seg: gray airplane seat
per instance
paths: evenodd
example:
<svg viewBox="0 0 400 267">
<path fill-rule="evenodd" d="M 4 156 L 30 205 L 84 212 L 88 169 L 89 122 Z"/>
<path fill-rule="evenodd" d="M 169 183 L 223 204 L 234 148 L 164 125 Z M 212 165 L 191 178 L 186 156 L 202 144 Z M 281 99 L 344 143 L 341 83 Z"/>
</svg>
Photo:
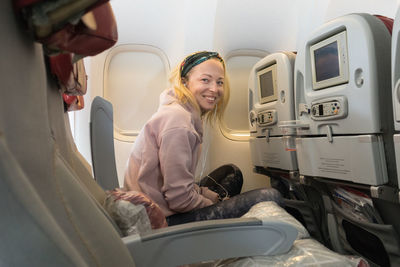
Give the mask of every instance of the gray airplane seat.
<svg viewBox="0 0 400 267">
<path fill-rule="evenodd" d="M 296 122 L 296 149 L 300 178 L 303 183 L 313 187 L 321 192 L 323 200 L 330 244 L 335 251 L 361 255 L 370 261 L 372 266 L 396 266 L 400 264 L 400 253 L 399 244 L 400 221 L 398 217 L 392 215 L 399 213 L 398 189 L 393 138 L 394 131 L 392 106 L 387 103 L 392 101 L 391 95 L 390 74 L 391 20 L 384 17 L 361 13 L 347 15 L 331 20 L 315 30 L 299 48 L 295 65 L 295 74 Z"/>
<path fill-rule="evenodd" d="M 392 86 L 392 96 L 393 110 L 395 133 L 393 137 L 394 141 L 396 158 L 396 163 L 398 184 L 400 185 L 400 48 L 399 50 L 400 42 L 400 7 L 397 11 L 393 26 L 392 36 L 391 57 L 391 64 Z M 399 201 L 400 199 L 400 191 L 399 193 Z"/>
<path fill-rule="evenodd" d="M 287 52 L 276 52 L 268 55 L 257 62 L 253 67 L 250 73 L 248 85 L 249 105 L 250 142 L 251 159 L 256 172 L 270 177 L 271 186 L 279 191 L 284 198 L 286 210 L 304 224 L 313 238 L 324 244 L 329 245 L 327 238 L 327 229 L 324 218 L 324 207 L 320 191 L 310 186 L 300 183 L 295 143 L 296 134 L 295 125 L 294 67 L 296 58 L 296 53 L 285 51 Z"/>
<path fill-rule="evenodd" d="M 95 199 L 97 203 L 103 203 L 106 197 L 106 193 L 93 179 L 91 172 L 91 168 L 89 164 L 80 153 L 77 148 L 73 139 L 69 122 L 68 113 L 64 112 L 63 100 L 60 96 L 60 93 L 57 85 L 53 77 L 47 75 L 47 84 L 52 89 L 47 92 L 48 101 L 47 102 L 49 114 L 49 125 L 51 129 L 53 139 L 57 142 L 55 144 L 59 153 L 76 174 L 76 178 L 83 184 L 86 190 L 88 190 Z"/>
<path fill-rule="evenodd" d="M 106 217 L 97 200 L 101 200 L 103 192 L 97 193 L 82 184 L 83 175 L 77 175 L 79 168 L 84 173 L 88 172 L 80 166 L 78 161 L 71 160 L 65 151 L 68 147 L 61 142 L 60 133 L 65 126 L 63 114 L 52 108 L 53 104 L 62 108 L 62 102 L 58 88 L 48 81 L 47 73 L 41 45 L 35 44 L 14 14 L 11 1 L 1 1 L 1 32 L 8 35 L 1 44 L 1 78 L 3 82 L 0 99 L 1 103 L 0 128 L 1 136 L 1 209 L 2 217 L 0 221 L 2 232 L 0 251 L 0 261 L 2 266 L 89 266 L 100 265 L 109 266 L 115 264 L 123 266 L 133 266 L 133 261 L 126 247 L 121 241 L 120 235 Z M 94 188 L 98 187 L 93 180 L 85 181 Z"/>
<path fill-rule="evenodd" d="M 95 180 L 104 190 L 111 190 L 119 187 L 118 179 L 115 161 L 115 159 L 113 129 L 113 108 L 111 103 L 103 98 L 98 96 L 94 98 L 91 106 L 90 123 L 91 146 L 92 160 Z"/>
<path fill-rule="evenodd" d="M 136 266 L 173 266 L 206 259 L 263 254 L 279 254 L 289 250 L 297 234 L 294 228 L 285 223 L 246 219 L 190 224 L 162 229 L 143 235 L 134 235 L 121 239 L 120 233 L 102 206 L 106 193 L 95 182 L 75 146 L 72 139 L 66 114 L 64 113 L 61 92 L 46 68 L 42 46 L 34 42 L 14 13 L 11 1 L 1 1 L 0 29 L 8 37 L 1 41 L 1 55 L 0 72 L 2 83 L 0 94 L 0 156 L 1 226 L 0 265 L 5 266 Z M 186 256 L 176 257 L 175 251 L 184 251 Z M 216 242 L 214 247 L 213 237 L 224 240 L 223 244 Z M 160 262 L 153 264 L 151 260 Z"/>
<path fill-rule="evenodd" d="M 312 237 L 326 246 L 330 247 L 329 235 L 326 223 L 324 201 L 320 190 L 314 185 L 304 184 L 297 180 L 274 176 L 270 176 L 271 186 L 280 191 L 284 199 L 285 209 L 288 212 L 304 225 Z"/>
</svg>

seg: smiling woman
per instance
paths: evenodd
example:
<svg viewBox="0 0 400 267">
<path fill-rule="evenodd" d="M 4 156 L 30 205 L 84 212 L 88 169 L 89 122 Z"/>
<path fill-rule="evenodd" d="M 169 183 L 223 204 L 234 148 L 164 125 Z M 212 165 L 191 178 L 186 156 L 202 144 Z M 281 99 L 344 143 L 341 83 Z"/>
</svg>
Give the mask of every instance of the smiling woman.
<svg viewBox="0 0 400 267">
<path fill-rule="evenodd" d="M 183 103 L 189 102 L 192 107 L 193 107 L 210 122 L 216 119 L 221 120 L 229 100 L 230 92 L 230 88 L 226 73 L 226 69 L 224 61 L 218 53 L 203 51 L 188 55 L 177 68 L 172 73 L 170 81 L 174 86 L 174 90 L 179 100 Z"/>
<path fill-rule="evenodd" d="M 212 59 L 201 64 L 196 68 L 192 69 L 188 74 L 188 79 L 185 78 L 184 84 L 190 91 L 193 95 L 195 99 L 201 110 L 202 114 L 214 109 L 214 108 L 219 100 L 224 94 L 224 90 L 223 86 L 224 82 L 224 69 L 221 63 L 218 60 Z"/>
<path fill-rule="evenodd" d="M 225 63 L 218 53 L 203 51 L 187 56 L 172 73 L 171 82 L 174 87 L 161 93 L 159 109 L 145 125 L 137 138 L 128 162 L 128 167 L 125 174 L 124 189 L 140 191 L 147 195 L 158 204 L 167 218 L 167 222 L 171 225 L 201 220 L 239 217 L 245 213 L 251 206 L 260 201 L 273 200 L 280 202 L 280 195 L 274 189 L 256 190 L 239 195 L 243 182 L 242 173 L 235 165 L 231 164 L 220 167 L 205 177 L 199 184 L 195 183 L 195 173 L 203 139 L 203 119 L 212 122 L 221 119 L 229 99 L 229 83 L 226 76 Z"/>
</svg>

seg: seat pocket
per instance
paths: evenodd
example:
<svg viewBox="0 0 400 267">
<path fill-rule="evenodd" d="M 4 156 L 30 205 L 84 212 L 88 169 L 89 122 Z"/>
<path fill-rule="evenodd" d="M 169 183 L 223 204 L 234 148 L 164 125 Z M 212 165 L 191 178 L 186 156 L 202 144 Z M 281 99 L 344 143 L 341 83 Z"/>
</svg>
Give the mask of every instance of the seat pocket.
<svg viewBox="0 0 400 267">
<path fill-rule="evenodd" d="M 399 238 L 398 234 L 392 225 L 372 223 L 361 221 L 353 215 L 342 208 L 333 201 L 331 201 L 338 229 L 338 238 L 346 251 L 360 255 L 367 259 L 371 262 L 380 266 L 400 266 L 400 259 Z"/>
</svg>

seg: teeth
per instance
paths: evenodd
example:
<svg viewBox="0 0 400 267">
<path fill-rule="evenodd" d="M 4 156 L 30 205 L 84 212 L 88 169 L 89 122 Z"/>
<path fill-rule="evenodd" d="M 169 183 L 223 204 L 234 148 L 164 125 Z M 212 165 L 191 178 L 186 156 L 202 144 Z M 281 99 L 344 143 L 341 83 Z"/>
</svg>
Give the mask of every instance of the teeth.
<svg viewBox="0 0 400 267">
<path fill-rule="evenodd" d="M 208 96 L 204 97 L 209 100 L 213 101 L 217 98 L 213 97 L 206 97 Z"/>
</svg>

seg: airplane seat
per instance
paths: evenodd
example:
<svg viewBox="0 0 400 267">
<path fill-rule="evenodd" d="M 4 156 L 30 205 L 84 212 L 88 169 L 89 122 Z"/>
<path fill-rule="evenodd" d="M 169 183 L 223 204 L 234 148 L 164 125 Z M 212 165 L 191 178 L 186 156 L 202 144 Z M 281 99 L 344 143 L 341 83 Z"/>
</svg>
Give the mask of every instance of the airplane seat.
<svg viewBox="0 0 400 267">
<path fill-rule="evenodd" d="M 0 91 L 0 166 L 1 216 L 0 225 L 2 230 L 0 250 L 0 265 L 9 266 L 133 266 L 147 266 L 142 260 L 160 260 L 159 266 L 188 263 L 176 257 L 174 251 L 182 249 L 173 245 L 182 240 L 189 240 L 185 247 L 194 250 L 188 255 L 200 260 L 207 257 L 202 250 L 193 248 L 201 241 L 212 242 L 215 235 L 224 242 L 222 256 L 237 256 L 283 253 L 289 250 L 297 234 L 295 228 L 283 223 L 247 219 L 191 224 L 150 234 L 144 237 L 135 235 L 123 240 L 100 204 L 105 193 L 95 182 L 79 156 L 73 144 L 63 108 L 62 95 L 46 68 L 42 45 L 36 44 L 25 31 L 24 27 L 14 14 L 11 1 L 2 1 L 0 5 L 0 30 L 5 36 L 0 44 L 1 50 L 0 74 L 3 85 Z M 172 250 L 169 255 L 159 255 L 158 251 L 162 251 L 167 247 Z M 224 244 L 229 236 L 235 236 L 239 239 Z M 236 250 L 233 248 L 247 239 L 248 241 Z M 220 252 L 217 247 L 212 254 L 214 258 Z M 192 235 L 201 239 L 191 243 Z M 167 243 L 159 243 L 160 247 L 154 244 L 162 239 Z M 147 262 L 149 266 L 158 266 L 152 263 Z M 134 254 L 136 250 L 140 255 Z"/>
<path fill-rule="evenodd" d="M 393 137 L 394 141 L 396 161 L 397 177 L 398 183 L 400 186 L 400 122 L 400 88 L 400 51 L 399 47 L 400 37 L 400 9 L 398 9 L 395 18 L 393 27 L 391 49 L 391 66 L 392 88 L 392 98 L 394 123 L 395 133 Z M 399 201 L 400 199 L 400 192 L 399 194 Z"/>
<path fill-rule="evenodd" d="M 296 145 L 300 179 L 303 183 L 312 185 L 321 192 L 325 209 L 325 218 L 328 228 L 330 242 L 333 249 L 341 253 L 350 253 L 360 255 L 369 260 L 372 265 L 387 266 L 397 266 L 400 262 L 399 235 L 400 221 L 392 215 L 399 211 L 397 195 L 398 185 L 394 161 L 393 126 L 393 114 L 392 107 L 386 104 L 391 101 L 390 70 L 390 19 L 362 13 L 347 15 L 331 20 L 315 30 L 299 48 L 295 65 L 295 105 L 297 130 Z"/>
<path fill-rule="evenodd" d="M 1 76 L 3 83 L 0 100 L 1 104 L 0 126 L 1 132 L 2 176 L 2 218 L 0 223 L 2 228 L 1 265 L 10 266 L 82 266 L 119 264 L 132 267 L 134 263 L 129 252 L 123 243 L 118 233 L 104 215 L 97 202 L 80 183 L 75 172 L 61 154 L 60 147 L 57 143 L 54 123 L 52 126 L 50 115 L 54 115 L 47 105 L 51 102 L 51 95 L 58 94 L 58 104 L 62 106 L 62 101 L 57 88 L 48 83 L 46 68 L 41 45 L 35 44 L 25 31 L 21 23 L 14 14 L 11 1 L 1 1 L 1 32 L 7 36 L 1 43 Z M 60 123 L 64 124 L 63 116 L 59 116 Z"/>
<path fill-rule="evenodd" d="M 397 183 L 399 189 L 400 187 L 400 123 L 400 100 L 399 85 L 400 69 L 399 71 L 400 63 L 400 51 L 399 47 L 400 33 L 400 8 L 398 8 L 395 17 L 393 25 L 392 33 L 391 48 L 391 71 L 392 99 L 393 113 L 394 131 L 393 138 L 395 151 L 395 155 L 397 174 Z M 387 213 L 394 214 L 399 211 L 392 207 L 388 209 Z M 400 200 L 400 192 L 398 189 L 397 196 L 399 202 Z M 399 205 L 397 202 L 396 209 Z M 398 226 L 396 229 L 399 232 Z M 397 225 L 400 224 L 398 221 Z"/>
<path fill-rule="evenodd" d="M 299 180 L 291 179 L 287 176 L 277 176 L 270 172 L 266 171 L 262 171 L 259 173 L 264 173 L 270 177 L 272 187 L 280 191 L 283 196 L 285 205 L 285 210 L 303 224 L 312 237 L 316 239 L 319 242 L 330 248 L 331 248 L 327 226 L 325 220 L 325 207 L 323 198 L 318 186 L 315 184 L 304 184 Z"/>
<path fill-rule="evenodd" d="M 92 161 L 95 180 L 105 190 L 111 190 L 119 187 L 118 179 L 115 161 L 115 159 L 113 129 L 113 108 L 111 103 L 100 96 L 96 96 L 93 101 L 91 106 L 90 121 L 90 133 Z"/>
<path fill-rule="evenodd" d="M 76 174 L 76 176 L 79 180 L 91 194 L 98 203 L 103 203 L 106 197 L 106 193 L 93 179 L 91 172 L 89 163 L 85 160 L 78 150 L 73 139 L 69 122 L 68 114 L 64 110 L 63 100 L 60 96 L 58 86 L 55 82 L 53 77 L 49 76 L 47 78 L 47 82 L 53 90 L 48 92 L 48 101 L 47 101 L 49 113 L 49 121 L 53 137 L 56 142 L 56 145 L 58 150 L 64 159 L 71 167 Z"/>
<path fill-rule="evenodd" d="M 292 52 L 275 52 L 258 61 L 251 70 L 249 81 L 249 119 L 251 130 L 250 147 L 253 166 L 258 173 L 270 176 L 271 186 L 278 190 L 283 196 L 285 201 L 285 209 L 305 226 L 312 236 L 320 242 L 329 246 L 326 238 L 327 234 L 322 215 L 324 205 L 319 191 L 299 182 L 298 168 L 295 143 L 295 128 L 292 128 L 295 121 L 294 74 L 294 67 L 296 54 Z"/>
<path fill-rule="evenodd" d="M 73 173 L 73 176 L 86 192 L 89 197 L 93 198 L 94 203 L 107 218 L 108 220 L 119 233 L 121 235 L 118 227 L 103 207 L 107 196 L 106 192 L 95 182 L 91 173 L 90 166 L 84 157 L 79 152 L 74 142 L 70 127 L 68 114 L 64 109 L 64 105 L 62 95 L 53 76 L 47 75 L 47 84 L 50 89 L 47 94 L 48 99 L 47 99 L 49 123 L 50 128 L 55 144 L 55 148 L 64 162 Z"/>
</svg>

